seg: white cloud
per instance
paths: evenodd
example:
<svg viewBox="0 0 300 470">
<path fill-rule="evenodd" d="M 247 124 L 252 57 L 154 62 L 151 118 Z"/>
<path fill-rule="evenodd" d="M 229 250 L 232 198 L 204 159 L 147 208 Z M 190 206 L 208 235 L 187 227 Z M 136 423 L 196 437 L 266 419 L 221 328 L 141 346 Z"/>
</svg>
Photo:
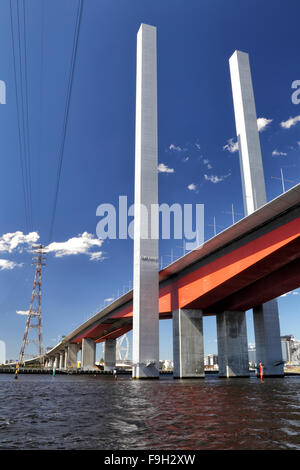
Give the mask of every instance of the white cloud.
<svg viewBox="0 0 300 470">
<path fill-rule="evenodd" d="M 201 147 L 200 144 L 196 143 L 195 146 L 199 151 Z"/>
<path fill-rule="evenodd" d="M 104 301 L 108 302 L 112 302 L 114 299 L 114 297 L 112 297 L 104 299 Z"/>
<path fill-rule="evenodd" d="M 20 267 L 24 264 L 22 263 L 16 263 L 12 261 L 4 259 L 0 259 L 0 270 L 11 270 L 15 268 L 16 267 Z"/>
<path fill-rule="evenodd" d="M 190 157 L 189 156 L 185 156 L 187 157 L 184 157 L 182 161 L 185 162 L 189 161 Z"/>
<path fill-rule="evenodd" d="M 103 260 L 103 251 L 92 251 L 92 248 L 101 247 L 104 241 L 97 238 L 94 238 L 92 234 L 85 232 L 64 242 L 54 242 L 47 246 L 47 252 L 54 252 L 56 257 L 61 257 L 69 255 L 84 254 L 88 255 L 91 260 Z M 16 250 L 22 252 L 24 246 L 29 251 L 31 251 L 31 246 L 39 240 L 39 234 L 36 232 L 31 232 L 26 235 L 19 231 L 3 234 L 0 238 L 0 252 L 6 252 L 11 253 Z M 4 259 L 0 259 L 0 270 L 10 270 L 23 265 L 23 263 L 18 263 Z"/>
<path fill-rule="evenodd" d="M 90 257 L 90 260 L 93 261 L 101 260 L 105 259 L 103 257 L 103 253 L 102 251 L 98 251 L 98 252 L 89 253 Z"/>
<path fill-rule="evenodd" d="M 268 119 L 263 117 L 261 117 L 257 119 L 257 121 L 258 131 L 261 132 L 266 129 L 267 126 L 273 121 L 272 119 Z"/>
<path fill-rule="evenodd" d="M 160 163 L 157 168 L 159 173 L 174 173 L 174 169 L 173 168 L 169 168 L 168 166 L 163 163 Z"/>
<path fill-rule="evenodd" d="M 281 127 L 288 129 L 293 126 L 296 125 L 297 122 L 300 122 L 300 115 L 298 115 L 293 118 L 291 117 L 286 121 L 281 122 Z"/>
<path fill-rule="evenodd" d="M 179 152 L 180 152 L 186 149 L 184 149 L 179 146 L 174 146 L 176 145 L 172 144 L 169 146 L 169 150 L 173 150 Z"/>
<path fill-rule="evenodd" d="M 204 166 L 205 164 L 207 168 L 208 169 L 212 169 L 212 166 L 208 159 L 203 159 Z"/>
<path fill-rule="evenodd" d="M 22 315 L 28 315 L 29 311 L 30 310 L 24 311 L 18 310 L 20 311 L 16 311 L 17 314 Z"/>
<path fill-rule="evenodd" d="M 276 149 L 272 151 L 272 155 L 275 156 L 287 156 L 287 153 L 278 151 L 277 149 Z"/>
<path fill-rule="evenodd" d="M 215 175 L 210 175 L 204 174 L 204 176 L 205 180 L 209 181 L 215 184 L 216 184 L 223 181 L 228 177 L 230 176 L 230 173 L 229 173 L 226 175 L 219 176 Z"/>
<path fill-rule="evenodd" d="M 297 143 L 300 148 L 300 141 L 297 142 Z"/>
<path fill-rule="evenodd" d="M 28 246 L 36 243 L 39 238 L 38 232 L 31 232 L 26 235 L 19 231 L 15 231 L 17 232 L 3 234 L 0 238 L 0 251 L 7 252 L 11 253 L 13 250 L 18 249 L 20 250 L 23 245 L 27 245 Z"/>
<path fill-rule="evenodd" d="M 238 146 L 238 141 L 234 141 L 232 137 L 231 139 L 228 140 L 226 145 L 223 146 L 223 150 L 226 150 L 230 152 L 231 153 L 237 152 L 239 147 Z M 257 119 L 257 123 L 258 131 L 261 132 L 265 130 L 269 124 L 273 121 L 272 119 L 268 119 L 264 117 L 261 117 Z"/>
<path fill-rule="evenodd" d="M 238 148 L 238 144 L 237 140 L 235 143 L 233 140 L 233 138 L 232 138 L 228 140 L 226 145 L 223 146 L 223 150 L 227 150 L 231 153 L 238 151 L 239 147 Z"/>
<path fill-rule="evenodd" d="M 195 191 L 197 187 L 195 187 L 197 186 L 193 183 L 190 184 L 186 187 L 191 191 Z"/>
<path fill-rule="evenodd" d="M 19 231 L 14 232 L 3 234 L 0 238 L 0 252 L 4 252 L 11 253 L 14 251 L 22 252 L 24 245 L 28 248 L 30 246 L 34 243 L 36 243 L 39 238 L 38 232 L 31 232 L 26 235 Z M 15 268 L 15 267 L 19 267 L 23 266 L 23 263 L 17 263 L 13 261 L 5 259 L 0 259 L 0 270 L 11 270 Z"/>
<path fill-rule="evenodd" d="M 102 259 L 103 252 L 101 251 L 92 252 L 91 250 L 96 247 L 101 247 L 104 241 L 96 238 L 91 234 L 87 232 L 85 232 L 75 237 L 71 238 L 64 242 L 54 242 L 46 247 L 48 253 L 54 252 L 55 257 L 62 257 L 72 255 L 84 254 L 89 256 L 91 260 L 98 260 Z"/>
<path fill-rule="evenodd" d="M 300 293 L 297 289 L 296 291 L 291 291 L 283 294 L 279 297 L 285 297 L 289 295 L 300 295 Z"/>
</svg>

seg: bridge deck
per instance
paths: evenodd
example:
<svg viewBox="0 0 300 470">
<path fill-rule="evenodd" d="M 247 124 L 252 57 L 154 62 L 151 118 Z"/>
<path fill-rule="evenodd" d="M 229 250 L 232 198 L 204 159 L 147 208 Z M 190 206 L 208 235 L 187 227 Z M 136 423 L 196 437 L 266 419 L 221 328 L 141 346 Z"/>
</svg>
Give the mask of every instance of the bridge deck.
<svg viewBox="0 0 300 470">
<path fill-rule="evenodd" d="M 206 242 L 200 247 L 187 254 L 159 272 L 160 291 L 159 296 L 159 310 L 160 318 L 171 318 L 172 311 L 179 308 L 201 308 L 205 315 L 216 314 L 225 310 L 246 310 L 300 286 L 300 183 L 293 188 L 275 199 Z M 108 338 L 117 338 L 132 328 L 132 307 L 133 291 L 131 290 L 113 302 L 77 328 L 46 355 L 52 354 L 69 342 L 80 343 L 84 337 L 93 338 L 95 342 L 101 342 Z"/>
</svg>

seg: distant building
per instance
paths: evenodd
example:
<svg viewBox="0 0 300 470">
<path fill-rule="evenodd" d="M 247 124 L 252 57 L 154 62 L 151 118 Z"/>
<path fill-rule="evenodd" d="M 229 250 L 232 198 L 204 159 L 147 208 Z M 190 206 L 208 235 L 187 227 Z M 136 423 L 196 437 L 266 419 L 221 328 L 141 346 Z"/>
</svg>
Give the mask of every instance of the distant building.
<svg viewBox="0 0 300 470">
<path fill-rule="evenodd" d="M 300 365 L 300 341 L 296 340 L 293 335 L 286 335 L 281 337 L 282 355 L 285 362 L 292 365 Z"/>
<path fill-rule="evenodd" d="M 248 348 L 248 356 L 249 364 L 251 367 L 255 367 L 256 365 L 256 349 L 255 345 L 250 345 Z"/>
<path fill-rule="evenodd" d="M 217 365 L 218 365 L 218 355 L 214 354 L 207 354 L 209 355 L 204 355 L 204 366 L 209 367 L 213 367 Z"/>
<path fill-rule="evenodd" d="M 300 365 L 300 341 L 295 340 L 294 335 L 286 335 L 281 337 L 282 359 L 283 361 L 292 365 Z M 256 350 L 255 345 L 251 345 L 248 349 L 249 364 L 254 367 L 257 365 Z M 260 359 L 258 357 L 258 362 Z"/>
<path fill-rule="evenodd" d="M 159 361 L 159 370 L 173 370 L 173 362 L 172 360 L 164 359 Z"/>
<path fill-rule="evenodd" d="M 6 360 L 6 346 L 4 341 L 0 340 L 0 364 L 5 364 Z"/>
</svg>

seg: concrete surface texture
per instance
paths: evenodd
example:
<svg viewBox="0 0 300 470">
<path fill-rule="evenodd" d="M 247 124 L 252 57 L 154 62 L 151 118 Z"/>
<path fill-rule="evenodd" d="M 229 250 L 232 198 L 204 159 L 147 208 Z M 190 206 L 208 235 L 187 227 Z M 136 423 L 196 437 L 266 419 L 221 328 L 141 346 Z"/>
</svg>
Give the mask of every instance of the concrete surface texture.
<svg viewBox="0 0 300 470">
<path fill-rule="evenodd" d="M 152 204 L 158 204 L 157 146 L 157 87 L 156 28 L 142 23 L 137 36 L 137 64 L 136 87 L 136 131 L 135 154 L 135 182 L 134 247 L 134 276 L 133 283 L 134 287 L 133 310 L 133 378 L 157 378 L 159 374 L 159 337 L 158 294 L 158 239 L 153 239 L 149 236 L 158 226 L 158 214 L 155 220 L 150 217 Z"/>
</svg>

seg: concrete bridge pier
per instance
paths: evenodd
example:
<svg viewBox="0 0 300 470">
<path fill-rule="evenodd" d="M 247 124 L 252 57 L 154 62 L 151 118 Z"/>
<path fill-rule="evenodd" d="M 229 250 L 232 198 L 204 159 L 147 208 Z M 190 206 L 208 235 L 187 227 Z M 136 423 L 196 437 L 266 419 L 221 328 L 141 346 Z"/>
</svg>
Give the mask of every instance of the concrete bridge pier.
<svg viewBox="0 0 300 470">
<path fill-rule="evenodd" d="M 247 52 L 235 51 L 229 61 L 233 95 L 236 129 L 238 141 L 245 212 L 247 216 L 267 203 L 264 175 L 255 104 L 249 58 Z M 253 312 L 256 343 L 256 362 L 262 361 L 265 366 L 264 374 L 269 375 L 283 376 L 283 365 L 274 365 L 282 360 L 278 307 L 276 299 L 266 303 L 266 304 L 256 307 Z"/>
<path fill-rule="evenodd" d="M 66 348 L 64 352 L 64 356 L 63 369 L 67 369 L 68 353 L 68 349 Z"/>
<path fill-rule="evenodd" d="M 180 379 L 189 378 L 204 378 L 204 356 L 203 333 L 203 323 L 202 310 L 190 309 L 180 309 L 173 312 L 173 353 L 174 371 L 173 376 Z"/>
<path fill-rule="evenodd" d="M 67 368 L 71 368 L 76 369 L 77 367 L 77 361 L 78 345 L 75 343 L 70 343 L 69 345 L 68 343 L 67 358 Z"/>
<path fill-rule="evenodd" d="M 54 362 L 54 358 L 52 357 L 50 357 L 48 362 L 48 366 L 49 368 L 53 368 Z"/>
<path fill-rule="evenodd" d="M 134 231 L 134 268 L 133 285 L 134 289 L 133 304 L 133 326 L 132 357 L 133 361 L 132 378 L 137 379 L 159 379 L 159 326 L 158 305 L 159 289 L 158 264 L 159 214 L 152 211 L 152 207 L 158 203 L 157 140 L 157 81 L 156 28 L 142 23 L 137 36 L 137 63 L 136 86 L 136 115 L 135 160 Z"/>
<path fill-rule="evenodd" d="M 104 343 L 104 371 L 113 371 L 116 361 L 116 339 L 106 339 Z"/>
<path fill-rule="evenodd" d="M 54 365 L 55 369 L 58 369 L 59 367 L 59 361 L 60 355 L 58 355 L 60 354 L 56 355 L 54 361 Z"/>
<path fill-rule="evenodd" d="M 65 351 L 60 351 L 59 356 L 59 369 L 64 369 L 64 361 Z"/>
<path fill-rule="evenodd" d="M 237 311 L 238 312 L 226 311 L 217 315 L 217 327 L 218 349 L 219 377 L 249 377 L 248 345 L 245 312 Z"/>
<path fill-rule="evenodd" d="M 96 349 L 96 345 L 93 340 L 94 339 L 87 338 L 83 338 L 82 341 L 82 351 L 81 364 L 81 368 L 84 370 L 90 370 L 94 369 L 95 363 Z"/>
<path fill-rule="evenodd" d="M 274 376 L 283 377 L 284 373 L 282 361 L 279 318 L 277 298 L 262 305 L 258 306 L 253 309 L 253 314 L 256 349 L 256 360 L 257 364 L 261 361 L 264 366 L 264 376 Z"/>
</svg>

